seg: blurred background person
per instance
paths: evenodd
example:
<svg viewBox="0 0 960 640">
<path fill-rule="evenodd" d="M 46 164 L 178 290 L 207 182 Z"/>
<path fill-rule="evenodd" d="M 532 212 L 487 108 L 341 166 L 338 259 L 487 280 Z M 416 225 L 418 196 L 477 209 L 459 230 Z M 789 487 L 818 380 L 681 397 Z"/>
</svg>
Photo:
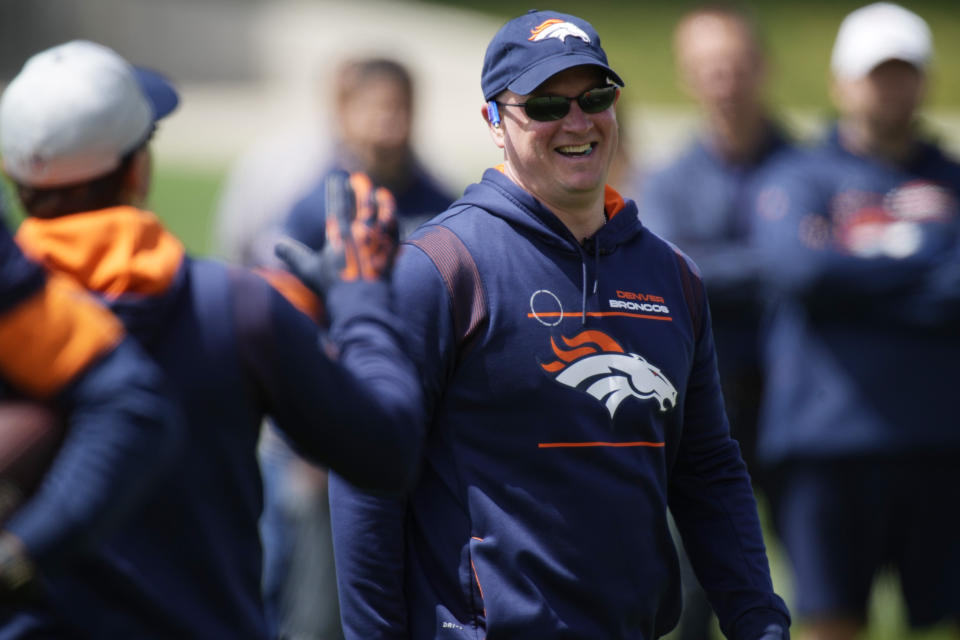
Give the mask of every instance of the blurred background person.
<svg viewBox="0 0 960 640">
<path fill-rule="evenodd" d="M 758 407 L 762 385 L 758 353 L 758 335 L 761 305 L 757 253 L 749 244 L 752 205 L 758 172 L 770 159 L 790 146 L 787 137 L 764 101 L 768 65 L 757 29 L 750 17 L 738 9 L 712 6 L 693 9 L 682 17 L 674 31 L 674 54 L 681 84 L 698 104 L 702 115 L 700 132 L 676 158 L 644 179 L 640 188 L 640 218 L 643 224 L 687 252 L 702 270 L 711 306 L 721 379 L 732 435 L 737 439 L 755 482 L 754 449 Z M 684 562 L 684 611 L 678 635 L 681 640 L 700 640 L 709 637 L 713 614 L 688 562 Z"/>
<path fill-rule="evenodd" d="M 912 627 L 960 620 L 960 514 L 954 505 L 960 504 L 960 435 L 955 416 L 956 374 L 960 353 L 960 318 L 957 314 L 960 166 L 922 136 L 917 120 L 933 50 L 930 29 L 921 17 L 895 4 L 876 3 L 851 12 L 840 25 L 831 57 L 832 95 L 839 119 L 816 148 L 789 153 L 772 164 L 757 200 L 756 239 L 766 258 L 762 272 L 777 295 L 765 344 L 766 383 L 758 455 L 776 471 L 772 500 L 777 526 L 793 568 L 796 598 L 793 606 L 806 640 L 853 640 L 865 628 L 870 590 L 880 570 L 896 570 Z"/>
<path fill-rule="evenodd" d="M 332 171 L 365 172 L 377 186 L 386 187 L 394 194 L 401 238 L 423 222 L 446 209 L 454 198 L 417 158 L 412 147 L 414 84 L 410 71 L 397 60 L 379 57 L 350 59 L 338 66 L 334 88 L 335 118 L 330 156 L 317 171 L 313 184 L 273 228 L 260 229 L 246 245 L 255 249 L 239 251 L 260 264 L 272 264 L 274 260 L 263 252 L 279 234 L 291 237 L 316 250 L 323 247 L 325 223 L 325 177 Z M 291 637 L 329 640 L 341 636 L 327 497 L 326 471 L 297 456 L 270 427 L 263 433 L 262 456 L 267 504 L 262 526 L 265 543 L 265 594 L 277 616 L 280 630 Z"/>
<path fill-rule="evenodd" d="M 379 186 L 385 187 L 393 193 L 397 204 L 397 213 L 402 238 L 422 223 L 445 209 L 453 200 L 453 196 L 417 159 L 412 146 L 414 83 L 409 70 L 398 61 L 386 58 L 364 58 L 344 62 L 338 70 L 335 90 L 336 110 L 336 128 L 332 133 L 336 141 L 329 169 L 364 172 Z M 283 225 L 285 233 L 315 249 L 322 245 L 324 225 L 324 182 L 322 178 L 291 210 Z"/>
</svg>

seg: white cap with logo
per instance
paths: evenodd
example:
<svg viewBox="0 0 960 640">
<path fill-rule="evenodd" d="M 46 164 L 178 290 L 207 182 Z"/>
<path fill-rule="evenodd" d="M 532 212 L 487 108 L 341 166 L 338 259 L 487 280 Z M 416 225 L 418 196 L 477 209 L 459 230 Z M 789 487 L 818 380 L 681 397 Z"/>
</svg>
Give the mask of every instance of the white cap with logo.
<svg viewBox="0 0 960 640">
<path fill-rule="evenodd" d="M 833 51 L 831 67 L 835 76 L 842 79 L 857 79 L 865 76 L 882 63 L 891 60 L 900 60 L 910 63 L 922 71 L 931 59 L 933 51 L 931 31 L 925 20 L 916 14 L 896 4 L 884 2 L 878 2 L 853 11 L 841 23 Z"/>
<path fill-rule="evenodd" d="M 48 49 L 31 57 L 0 97 L 0 152 L 6 172 L 18 183 L 37 188 L 51 188 L 78 184 L 105 175 L 117 167 L 125 156 L 147 140 L 157 120 L 173 111 L 179 100 L 174 88 L 158 73 L 130 65 L 113 50 L 93 42 L 77 40 Z"/>
</svg>

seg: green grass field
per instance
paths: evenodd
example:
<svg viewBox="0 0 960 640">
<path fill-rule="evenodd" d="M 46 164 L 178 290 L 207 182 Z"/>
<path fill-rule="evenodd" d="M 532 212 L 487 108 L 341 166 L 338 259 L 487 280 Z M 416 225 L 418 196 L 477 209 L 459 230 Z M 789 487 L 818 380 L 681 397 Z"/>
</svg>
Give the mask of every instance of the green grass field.
<svg viewBox="0 0 960 640">
<path fill-rule="evenodd" d="M 213 214 L 225 172 L 208 169 L 194 169 L 168 165 L 161 162 L 155 168 L 153 189 L 149 205 L 163 220 L 170 230 L 183 240 L 188 250 L 197 255 L 208 255 L 213 251 L 212 230 Z"/>
</svg>

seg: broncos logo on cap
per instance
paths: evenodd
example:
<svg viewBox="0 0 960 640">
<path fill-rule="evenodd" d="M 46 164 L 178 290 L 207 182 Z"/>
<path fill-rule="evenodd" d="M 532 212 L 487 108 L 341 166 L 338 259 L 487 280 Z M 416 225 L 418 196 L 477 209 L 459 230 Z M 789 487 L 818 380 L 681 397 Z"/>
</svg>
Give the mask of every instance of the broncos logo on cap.
<svg viewBox="0 0 960 640">
<path fill-rule="evenodd" d="M 602 332 L 587 329 L 572 338 L 562 338 L 569 350 L 560 348 L 551 336 L 551 346 L 558 360 L 540 365 L 547 373 L 556 373 L 555 381 L 586 392 L 605 405 L 612 419 L 622 402 L 631 396 L 644 400 L 652 399 L 658 402 L 660 411 L 664 412 L 676 406 L 678 393 L 675 387 L 658 368 L 639 355 L 625 352 L 617 342 Z"/>
<path fill-rule="evenodd" d="M 540 41 L 550 38 L 556 38 L 564 42 L 566 37 L 571 36 L 578 38 L 589 44 L 591 42 L 589 36 L 581 28 L 570 22 L 556 18 L 552 18 L 545 21 L 531 30 L 531 36 L 527 39 L 530 41 Z"/>
</svg>

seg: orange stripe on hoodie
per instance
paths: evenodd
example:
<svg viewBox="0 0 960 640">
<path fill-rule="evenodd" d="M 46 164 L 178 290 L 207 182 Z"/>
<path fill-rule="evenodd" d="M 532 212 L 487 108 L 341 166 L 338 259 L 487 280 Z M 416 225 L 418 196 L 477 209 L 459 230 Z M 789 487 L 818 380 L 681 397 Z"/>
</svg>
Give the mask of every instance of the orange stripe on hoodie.
<svg viewBox="0 0 960 640">
<path fill-rule="evenodd" d="M 253 271 L 262 277 L 297 309 L 317 322 L 322 322 L 324 317 L 322 304 L 318 296 L 291 273 L 278 269 L 257 268 Z"/>
<path fill-rule="evenodd" d="M 604 193 L 604 208 L 608 218 L 611 219 L 624 208 L 625 202 L 623 198 L 614 188 L 607 184 Z M 505 164 L 501 163 L 492 167 L 505 175 Z"/>
<path fill-rule="evenodd" d="M 0 317 L 0 353 L 5 354 L 0 363 L 4 377 L 26 393 L 43 398 L 53 395 L 98 357 L 112 348 L 122 339 L 124 332 L 119 320 L 66 277 L 54 275 L 48 279 L 46 287 Z"/>
<path fill-rule="evenodd" d="M 49 219 L 27 218 L 20 226 L 15 238 L 26 255 L 45 265 L 49 270 L 69 275 L 84 287 L 112 298 L 128 293 L 143 295 L 161 294 L 170 286 L 184 257 L 183 244 L 164 228 L 154 214 L 132 207 L 122 206 L 95 211 L 73 214 Z"/>
</svg>

